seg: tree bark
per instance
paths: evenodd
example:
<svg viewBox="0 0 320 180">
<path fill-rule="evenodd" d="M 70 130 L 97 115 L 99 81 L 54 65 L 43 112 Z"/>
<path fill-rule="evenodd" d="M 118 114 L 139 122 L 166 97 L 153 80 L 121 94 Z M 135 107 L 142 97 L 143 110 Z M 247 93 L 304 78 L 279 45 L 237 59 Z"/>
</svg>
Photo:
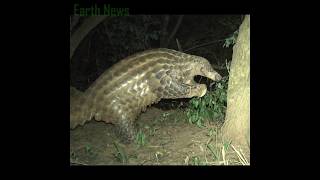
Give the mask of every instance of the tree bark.
<svg viewBox="0 0 320 180">
<path fill-rule="evenodd" d="M 250 146 L 250 15 L 246 15 L 245 19 L 240 27 L 238 36 L 237 41 L 233 48 L 233 55 L 230 69 L 228 89 L 227 106 L 226 117 L 225 122 L 222 129 L 223 136 L 225 140 L 231 140 L 232 144 L 240 146 L 249 150 Z"/>
</svg>

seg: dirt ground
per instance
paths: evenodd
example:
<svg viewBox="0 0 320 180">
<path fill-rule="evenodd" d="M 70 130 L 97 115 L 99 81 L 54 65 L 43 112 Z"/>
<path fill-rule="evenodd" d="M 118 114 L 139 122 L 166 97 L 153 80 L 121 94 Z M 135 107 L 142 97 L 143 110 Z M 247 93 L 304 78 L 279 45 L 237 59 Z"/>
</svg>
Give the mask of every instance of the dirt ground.
<svg viewBox="0 0 320 180">
<path fill-rule="evenodd" d="M 162 110 L 151 106 L 147 111 L 141 114 L 137 121 L 137 125 L 145 136 L 143 145 L 138 143 L 122 144 L 119 138 L 115 134 L 113 125 L 100 122 L 92 121 L 82 126 L 70 131 L 70 164 L 73 165 L 244 165 L 244 162 L 250 163 L 248 150 L 237 149 L 232 146 L 230 142 L 222 142 L 220 132 L 221 123 L 209 124 L 205 124 L 205 127 L 200 128 L 193 124 L 189 124 L 186 120 L 187 118 L 182 109 L 170 110 Z M 239 154 L 243 154 L 245 158 L 239 156 Z"/>
</svg>

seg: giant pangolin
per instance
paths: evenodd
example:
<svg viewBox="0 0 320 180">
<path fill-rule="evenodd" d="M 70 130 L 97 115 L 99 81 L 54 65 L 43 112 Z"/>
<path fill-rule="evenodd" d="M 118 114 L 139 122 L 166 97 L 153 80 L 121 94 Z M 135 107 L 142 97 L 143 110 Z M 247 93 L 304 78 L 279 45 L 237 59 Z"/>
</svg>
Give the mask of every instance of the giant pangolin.
<svg viewBox="0 0 320 180">
<path fill-rule="evenodd" d="M 146 110 L 147 106 L 157 102 L 162 99 L 170 99 L 198 97 L 204 96 L 208 88 L 203 84 L 199 84 L 194 81 L 194 76 L 198 75 L 206 77 L 215 81 L 219 81 L 221 77 L 212 67 L 206 58 L 191 55 L 173 50 L 160 48 L 144 51 L 128 57 L 120 61 L 107 70 L 83 93 L 71 88 L 70 109 L 70 128 L 72 129 L 79 125 L 82 125 L 93 118 L 98 121 L 102 121 L 115 124 L 118 129 L 120 134 L 125 142 L 130 142 L 134 139 L 136 132 L 134 125 L 134 121 L 141 112 Z"/>
</svg>

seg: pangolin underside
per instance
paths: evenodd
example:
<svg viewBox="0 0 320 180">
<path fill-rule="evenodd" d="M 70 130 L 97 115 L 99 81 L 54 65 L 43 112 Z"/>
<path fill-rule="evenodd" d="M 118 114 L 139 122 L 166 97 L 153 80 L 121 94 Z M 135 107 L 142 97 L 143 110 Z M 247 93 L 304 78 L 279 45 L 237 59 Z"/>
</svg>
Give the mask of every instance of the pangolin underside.
<svg viewBox="0 0 320 180">
<path fill-rule="evenodd" d="M 70 89 L 70 125 L 71 129 L 83 124 L 93 118 L 98 121 L 102 121 L 115 124 L 123 140 L 130 142 L 134 139 L 136 132 L 134 125 L 134 121 L 141 112 L 145 110 L 147 106 L 157 102 L 162 99 L 190 98 L 195 96 L 202 97 L 207 91 L 206 85 L 196 83 L 193 76 L 200 75 L 209 78 L 215 81 L 219 81 L 221 77 L 212 67 L 207 59 L 197 56 L 187 54 L 173 50 L 160 48 L 149 50 L 130 56 L 120 61 L 107 70 L 83 93 L 73 88 Z"/>
</svg>

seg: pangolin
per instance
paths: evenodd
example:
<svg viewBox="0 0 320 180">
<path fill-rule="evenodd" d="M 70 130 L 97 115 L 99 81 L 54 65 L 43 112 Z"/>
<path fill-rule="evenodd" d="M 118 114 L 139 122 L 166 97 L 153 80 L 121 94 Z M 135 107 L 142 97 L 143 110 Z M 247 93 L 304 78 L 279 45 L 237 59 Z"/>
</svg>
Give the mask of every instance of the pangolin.
<svg viewBox="0 0 320 180">
<path fill-rule="evenodd" d="M 182 98 L 201 97 L 205 95 L 207 88 L 205 84 L 199 84 L 194 81 L 194 76 L 198 75 L 206 77 L 215 81 L 219 81 L 221 77 L 212 67 L 207 59 L 198 56 L 192 55 L 169 49 L 160 48 L 141 52 L 125 58 L 108 69 L 83 93 L 73 88 L 70 89 L 70 128 L 72 129 L 79 125 L 82 125 L 93 118 L 98 121 L 103 121 L 107 123 L 111 123 L 115 125 L 124 142 L 132 142 L 137 132 L 134 126 L 134 121 L 140 113 L 146 110 L 147 106 L 156 103 L 162 99 L 173 99 Z"/>
</svg>

